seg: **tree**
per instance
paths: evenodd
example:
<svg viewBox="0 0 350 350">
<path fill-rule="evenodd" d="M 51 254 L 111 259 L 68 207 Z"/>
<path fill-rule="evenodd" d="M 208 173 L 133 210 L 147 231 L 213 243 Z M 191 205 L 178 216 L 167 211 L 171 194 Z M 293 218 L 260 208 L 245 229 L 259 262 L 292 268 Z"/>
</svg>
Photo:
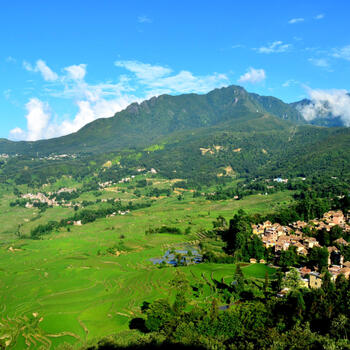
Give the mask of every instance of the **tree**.
<svg viewBox="0 0 350 350">
<path fill-rule="evenodd" d="M 276 290 L 279 291 L 281 290 L 283 283 L 284 275 L 281 269 L 278 269 L 276 273 Z"/>
<path fill-rule="evenodd" d="M 227 222 L 225 218 L 223 216 L 219 215 L 216 219 L 216 221 L 213 221 L 213 228 L 219 230 L 221 230 L 227 228 Z"/>
<path fill-rule="evenodd" d="M 189 282 L 186 276 L 182 271 L 176 269 L 174 278 L 169 282 L 170 286 L 170 287 L 174 288 L 177 292 L 183 292 L 187 293 L 189 291 L 190 287 Z"/>
<path fill-rule="evenodd" d="M 301 278 L 299 273 L 297 269 L 295 268 L 291 268 L 289 272 L 287 272 L 283 282 L 283 287 L 291 289 L 297 289 L 301 287 Z"/>
<path fill-rule="evenodd" d="M 328 267 L 328 258 L 329 254 L 327 248 L 325 247 L 313 247 L 310 251 L 310 252 L 308 256 L 308 264 L 310 267 L 317 266 L 320 272 L 323 269 Z"/>
<path fill-rule="evenodd" d="M 149 307 L 146 312 L 147 318 L 145 324 L 149 331 L 158 331 L 164 328 L 165 324 L 172 318 L 173 312 L 168 300 L 164 299 L 160 299 L 152 303 Z"/>
<path fill-rule="evenodd" d="M 177 270 L 174 277 L 170 282 L 170 286 L 175 289 L 176 292 L 175 301 L 173 305 L 173 310 L 175 314 L 180 314 L 185 308 L 187 304 L 187 294 L 190 288 L 189 282 L 186 276 L 183 272 Z"/>
<path fill-rule="evenodd" d="M 267 296 L 267 294 L 269 286 L 269 276 L 267 270 L 265 273 L 265 278 L 264 282 L 263 289 L 265 296 L 266 298 Z"/>
<path fill-rule="evenodd" d="M 239 260 L 243 259 L 245 260 L 249 259 L 249 255 L 247 251 L 247 243 L 250 238 L 252 234 L 252 230 L 251 225 L 249 218 L 245 212 L 241 208 L 235 216 L 230 221 L 229 229 L 223 234 L 223 239 L 227 242 L 226 249 L 229 254 L 234 254 L 238 261 Z"/>
<path fill-rule="evenodd" d="M 295 265 L 297 261 L 298 257 L 295 246 L 291 246 L 287 249 L 289 250 L 282 251 L 281 254 L 279 261 L 279 265 L 283 267 L 289 267 Z"/>
<path fill-rule="evenodd" d="M 257 235 L 253 235 L 252 238 L 248 239 L 247 245 L 247 249 L 249 257 L 250 258 L 255 258 L 259 260 L 264 258 L 265 252 L 265 248 L 261 239 Z"/>
<path fill-rule="evenodd" d="M 293 323 L 297 323 L 302 320 L 303 316 L 303 312 L 305 311 L 305 302 L 302 293 L 298 290 L 294 290 L 288 295 L 288 299 L 287 302 L 289 305 L 290 315 L 287 316 L 291 319 L 292 319 Z"/>
<path fill-rule="evenodd" d="M 214 297 L 212 300 L 210 311 L 210 318 L 212 322 L 216 320 L 217 320 L 218 316 L 219 316 L 218 303 L 216 298 Z"/>
<path fill-rule="evenodd" d="M 337 338 L 343 338 L 348 339 L 347 331 L 349 319 L 345 315 L 341 314 L 331 322 L 331 334 L 332 334 Z"/>
<path fill-rule="evenodd" d="M 234 290 L 238 296 L 239 295 L 243 292 L 245 285 L 245 279 L 241 268 L 240 265 L 237 265 L 234 275 L 233 281 L 232 283 Z"/>
<path fill-rule="evenodd" d="M 23 225 L 24 224 L 19 224 L 17 227 L 15 234 L 18 238 L 21 238 L 21 228 Z"/>
</svg>

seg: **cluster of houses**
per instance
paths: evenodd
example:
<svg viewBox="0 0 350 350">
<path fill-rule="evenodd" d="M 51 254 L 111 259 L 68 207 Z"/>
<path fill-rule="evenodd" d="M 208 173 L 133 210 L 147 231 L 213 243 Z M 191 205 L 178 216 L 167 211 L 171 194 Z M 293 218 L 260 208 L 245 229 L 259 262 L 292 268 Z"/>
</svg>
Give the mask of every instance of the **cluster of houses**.
<svg viewBox="0 0 350 350">
<path fill-rule="evenodd" d="M 129 177 L 122 178 L 122 179 L 117 182 L 119 183 L 127 183 L 131 181 L 131 180 L 135 178 L 135 177 L 136 176 L 132 175 Z"/>
<path fill-rule="evenodd" d="M 288 183 L 288 179 L 284 179 L 280 177 L 273 179 L 274 182 L 281 183 Z"/>
<path fill-rule="evenodd" d="M 52 155 L 44 157 L 41 157 L 38 159 L 43 160 L 58 160 L 70 158 L 74 159 L 78 157 L 77 156 L 76 154 L 61 154 L 57 155 Z"/>
<path fill-rule="evenodd" d="M 277 255 L 282 251 L 288 250 L 292 246 L 296 247 L 296 253 L 306 256 L 311 248 L 321 246 L 315 237 L 310 237 L 301 231 L 307 227 L 314 231 L 323 230 L 330 231 L 335 226 L 341 227 L 343 231 L 350 232 L 350 212 L 345 216 L 341 210 L 326 212 L 321 219 L 315 219 L 308 222 L 298 221 L 286 226 L 281 225 L 277 223 L 273 224 L 269 221 L 256 225 L 252 225 L 253 233 L 260 236 L 265 248 L 272 248 Z M 344 262 L 344 257 L 342 256 L 339 248 L 349 244 L 346 240 L 340 238 L 334 241 L 336 246 L 331 246 L 327 248 L 329 254 L 328 259 L 329 271 L 334 281 L 339 274 L 343 274 L 346 278 L 350 278 L 350 262 Z M 305 267 L 301 267 L 299 271 L 301 278 L 303 284 L 308 287 L 315 288 L 320 287 L 322 283 L 322 277 L 319 271 L 309 269 Z"/>
<path fill-rule="evenodd" d="M 122 211 L 123 210 L 118 210 L 118 212 L 114 212 L 111 214 L 106 216 L 106 218 L 108 218 L 116 216 L 118 213 L 118 215 L 122 215 L 122 216 L 127 214 L 130 213 L 130 210 Z"/>
<path fill-rule="evenodd" d="M 27 199 L 28 200 L 25 205 L 26 208 L 33 208 L 35 203 L 45 203 L 49 206 L 58 206 L 73 207 L 73 204 L 70 202 L 65 202 L 64 198 L 60 201 L 56 201 L 56 197 L 52 197 L 61 193 L 71 193 L 76 191 L 76 188 L 62 188 L 55 192 L 48 192 L 48 194 L 46 194 L 39 192 L 36 194 L 29 193 L 21 195 L 22 200 L 23 199 Z M 79 207 L 79 204 L 75 204 L 78 205 Z"/>
</svg>

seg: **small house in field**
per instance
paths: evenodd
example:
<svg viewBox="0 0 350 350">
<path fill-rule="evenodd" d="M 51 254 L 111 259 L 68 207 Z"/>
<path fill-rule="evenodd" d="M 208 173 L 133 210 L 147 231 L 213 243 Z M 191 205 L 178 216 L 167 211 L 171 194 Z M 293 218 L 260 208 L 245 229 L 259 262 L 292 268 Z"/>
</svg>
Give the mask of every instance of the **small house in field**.
<svg viewBox="0 0 350 350">
<path fill-rule="evenodd" d="M 255 258 L 251 258 L 250 261 L 251 264 L 253 264 L 257 263 L 257 260 Z"/>
</svg>

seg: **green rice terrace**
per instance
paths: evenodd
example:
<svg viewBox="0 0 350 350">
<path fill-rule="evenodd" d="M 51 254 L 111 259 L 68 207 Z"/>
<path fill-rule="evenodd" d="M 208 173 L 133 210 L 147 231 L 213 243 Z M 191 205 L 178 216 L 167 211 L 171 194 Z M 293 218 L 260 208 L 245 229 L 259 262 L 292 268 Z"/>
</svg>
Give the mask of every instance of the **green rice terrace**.
<svg viewBox="0 0 350 350">
<path fill-rule="evenodd" d="M 108 335 L 129 332 L 130 319 L 140 316 L 142 303 L 165 297 L 175 298 L 174 290 L 168 285 L 177 271 L 183 271 L 192 285 L 201 285 L 200 291 L 193 297 L 191 304 L 206 305 L 215 292 L 210 281 L 215 280 L 231 283 L 236 265 L 206 262 L 177 267 L 156 265 L 151 260 L 160 258 L 169 250 L 174 252 L 189 249 L 199 250 L 209 244 L 212 250 L 222 251 L 223 244 L 221 240 L 206 238 L 205 232 L 213 227 L 213 222 L 221 214 L 227 221 L 242 207 L 248 213 L 269 213 L 292 201 L 291 192 L 283 191 L 267 195 L 249 195 L 240 200 L 233 199 L 212 201 L 202 196 L 195 197 L 192 190 L 173 187 L 174 181 L 154 176 L 147 178 L 148 186 L 136 192 L 125 184 L 119 184 L 96 191 L 85 191 L 75 201 L 86 201 L 86 208 L 93 210 L 106 206 L 112 199 L 124 204 L 150 202 L 149 206 L 113 214 L 98 218 L 94 222 L 59 227 L 35 240 L 30 238 L 31 230 L 41 224 L 70 217 L 82 210 L 71 207 L 55 206 L 44 210 L 9 204 L 17 199 L 11 186 L 1 187 L 0 198 L 1 245 L 0 250 L 0 338 L 9 349 L 23 349 L 80 348 Z M 276 269 L 263 264 L 245 264 L 241 265 L 245 277 L 260 283 L 268 274 L 273 280 Z M 65 186 L 81 186 L 67 177 L 47 186 L 46 191 L 53 191 Z M 169 190 L 167 194 L 145 195 L 153 188 Z M 18 187 L 22 193 L 36 192 L 24 185 Z M 142 181 L 143 177 L 138 176 L 132 182 Z"/>
</svg>

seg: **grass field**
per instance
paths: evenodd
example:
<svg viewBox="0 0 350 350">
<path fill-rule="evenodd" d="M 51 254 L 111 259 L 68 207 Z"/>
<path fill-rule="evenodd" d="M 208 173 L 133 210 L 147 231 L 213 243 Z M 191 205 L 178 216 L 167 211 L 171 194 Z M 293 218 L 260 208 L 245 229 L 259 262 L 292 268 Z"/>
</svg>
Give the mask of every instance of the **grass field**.
<svg viewBox="0 0 350 350">
<path fill-rule="evenodd" d="M 232 200 L 211 202 L 201 198 L 193 199 L 191 192 L 186 192 L 180 202 L 175 195 L 155 200 L 151 207 L 133 212 L 127 215 L 101 219 L 83 226 L 72 226 L 70 232 L 64 229 L 46 236 L 42 240 L 18 239 L 13 234 L 19 222 L 23 224 L 22 233 L 27 234 L 34 225 L 70 215 L 73 209 L 50 208 L 34 221 L 29 220 L 40 215 L 36 209 L 9 208 L 8 203 L 14 196 L 3 191 L 0 200 L 1 239 L 0 256 L 0 338 L 4 338 L 11 349 L 21 349 L 56 348 L 65 343 L 77 348 L 95 339 L 127 330 L 130 319 L 140 314 L 140 306 L 145 301 L 150 302 L 158 298 L 171 296 L 168 284 L 177 268 L 158 268 L 149 259 L 162 256 L 167 249 L 198 240 L 197 231 L 212 228 L 212 223 L 219 214 L 228 219 L 241 207 L 248 212 L 267 212 L 292 199 L 286 191 L 267 196 L 251 196 L 239 201 Z M 235 270 L 235 264 L 209 264 L 205 263 L 178 268 L 184 271 L 190 280 L 200 279 L 202 274 L 229 282 Z M 192 232 L 186 235 L 166 234 L 145 235 L 145 229 L 163 225 L 179 227 L 183 231 L 190 226 Z M 275 270 L 259 263 L 243 267 L 244 274 L 250 278 L 264 278 L 266 270 L 272 278 Z M 134 198 L 134 194 L 124 192 L 125 200 Z M 107 253 L 108 248 L 114 248 L 115 255 Z M 208 291 L 203 300 L 210 295 Z"/>
</svg>

